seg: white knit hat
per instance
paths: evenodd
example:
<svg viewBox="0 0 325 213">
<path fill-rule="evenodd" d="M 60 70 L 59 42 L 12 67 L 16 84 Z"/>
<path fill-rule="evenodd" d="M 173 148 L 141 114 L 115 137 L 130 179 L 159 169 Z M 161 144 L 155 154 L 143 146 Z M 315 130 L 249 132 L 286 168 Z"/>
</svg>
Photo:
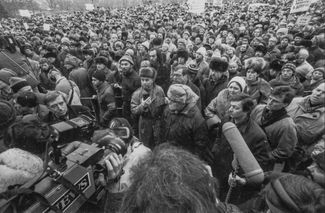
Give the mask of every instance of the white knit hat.
<svg viewBox="0 0 325 213">
<path fill-rule="evenodd" d="M 227 86 L 228 87 L 234 82 L 238 84 L 236 85 L 239 85 L 241 89 L 241 92 L 243 92 L 247 85 L 245 80 L 244 78 L 239 76 L 236 76 L 232 78 L 229 82 Z"/>
<path fill-rule="evenodd" d="M 201 47 L 195 52 L 198 53 L 204 56 L 206 55 L 206 49 L 203 47 Z"/>
</svg>

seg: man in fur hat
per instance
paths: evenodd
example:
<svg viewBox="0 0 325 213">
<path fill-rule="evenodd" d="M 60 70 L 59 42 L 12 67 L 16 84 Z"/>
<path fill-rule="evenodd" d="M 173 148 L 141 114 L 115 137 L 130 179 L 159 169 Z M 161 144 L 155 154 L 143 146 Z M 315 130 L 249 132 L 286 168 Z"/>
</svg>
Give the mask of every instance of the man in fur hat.
<svg viewBox="0 0 325 213">
<path fill-rule="evenodd" d="M 206 99 L 204 100 L 203 101 L 203 106 L 201 107 L 205 108 L 211 101 L 213 99 L 218 95 L 220 91 L 227 87 L 228 80 L 227 71 L 228 67 L 228 63 L 223 60 L 220 58 L 213 58 L 210 63 L 209 68 L 209 78 L 203 80 L 202 84 L 204 88 L 205 92 L 205 94 L 204 95 L 200 94 Z"/>
<path fill-rule="evenodd" d="M 207 125 L 200 111 L 197 106 L 197 102 L 199 98 L 188 86 L 181 84 L 174 84 L 169 87 L 167 94 L 168 102 L 168 107 L 164 113 L 165 129 L 165 139 L 170 142 L 189 151 L 198 156 L 203 160 L 210 162 L 208 151 L 210 147 L 210 141 L 208 137 L 208 130 Z"/>
<path fill-rule="evenodd" d="M 133 93 L 131 101 L 131 111 L 134 116 L 139 118 L 138 124 L 139 134 L 139 138 L 147 147 L 152 148 L 157 144 L 161 142 L 162 135 L 161 122 L 162 115 L 165 104 L 165 94 L 162 88 L 155 84 L 155 79 L 157 74 L 155 69 L 150 67 L 145 67 L 140 69 L 139 73 L 141 81 L 141 87 L 139 88 Z"/>
</svg>

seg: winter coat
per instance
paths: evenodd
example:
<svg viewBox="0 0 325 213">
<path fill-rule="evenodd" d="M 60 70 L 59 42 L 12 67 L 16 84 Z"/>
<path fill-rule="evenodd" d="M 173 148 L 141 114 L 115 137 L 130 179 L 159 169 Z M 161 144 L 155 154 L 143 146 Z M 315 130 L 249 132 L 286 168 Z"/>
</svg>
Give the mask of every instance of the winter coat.
<svg viewBox="0 0 325 213">
<path fill-rule="evenodd" d="M 188 91 L 187 104 L 183 111 L 177 114 L 172 113 L 167 107 L 164 113 L 165 135 L 165 139 L 170 142 L 187 150 L 200 157 L 200 158 L 209 162 L 207 158 L 207 150 L 210 150 L 211 146 L 208 136 L 208 130 L 207 125 L 201 113 L 196 104 L 198 100 L 198 96 L 192 91 Z"/>
<path fill-rule="evenodd" d="M 270 84 L 263 79 L 262 78 L 258 78 L 255 82 L 248 82 L 246 79 L 247 85 L 248 86 L 244 89 L 244 93 L 248 94 L 256 103 L 257 104 L 266 104 L 269 96 L 271 92 L 271 88 Z"/>
<path fill-rule="evenodd" d="M 273 123 L 268 126 L 264 127 L 264 130 L 268 138 L 270 145 L 272 151 L 270 151 L 269 155 L 272 161 L 273 160 L 282 162 L 291 157 L 298 141 L 296 129 L 296 125 L 291 117 L 286 117 Z M 257 122 L 261 127 L 261 121 L 263 109 L 267 106 L 263 105 L 257 105 L 251 114 L 251 118 Z"/>
<path fill-rule="evenodd" d="M 199 70 L 197 74 L 197 79 L 198 77 L 201 81 L 209 77 L 209 71 L 210 73 L 209 65 L 206 61 L 202 61 L 199 63 L 197 63 L 197 68 L 198 66 Z"/>
<path fill-rule="evenodd" d="M 218 95 L 220 91 L 226 88 L 228 83 L 228 79 L 227 76 L 223 75 L 217 82 L 213 83 L 212 83 L 210 79 L 207 79 L 203 80 L 202 84 L 205 90 L 205 95 L 201 97 L 206 99 L 202 101 L 204 103 L 202 107 L 204 108 Z"/>
<path fill-rule="evenodd" d="M 216 119 L 221 121 L 222 120 L 227 117 L 227 110 L 229 109 L 230 105 L 230 97 L 229 90 L 226 88 L 219 93 L 217 97 L 212 100 L 206 108 L 205 111 L 205 115 L 207 118 L 211 118 L 215 117 Z"/>
<path fill-rule="evenodd" d="M 155 82 L 157 85 L 161 86 L 165 93 L 166 91 L 167 93 L 168 88 L 170 84 L 170 69 L 166 64 L 160 63 L 156 63 L 158 64 L 153 64 L 152 67 L 156 69 L 157 73 L 156 79 Z"/>
<path fill-rule="evenodd" d="M 106 82 L 104 82 L 96 89 L 98 101 L 100 108 L 100 122 L 106 124 L 112 119 L 115 113 L 116 106 L 115 102 L 115 98 L 112 86 Z"/>
<path fill-rule="evenodd" d="M 107 191 L 104 210 L 105 213 L 109 213 L 118 212 L 121 206 L 123 196 L 132 183 L 132 169 L 139 164 L 141 160 L 145 158 L 151 154 L 151 150 L 145 146 L 135 138 L 134 138 L 130 144 L 128 145 L 127 152 L 123 157 L 123 169 L 124 173 L 123 174 L 117 183 L 114 183 L 108 186 L 107 187 Z"/>
<path fill-rule="evenodd" d="M 150 94 L 152 102 L 149 106 L 145 108 L 141 104 L 144 98 L 145 93 L 142 87 L 139 88 L 133 93 L 131 101 L 131 111 L 134 116 L 139 116 L 138 126 L 139 130 L 139 137 L 140 141 L 144 143 L 144 145 L 150 148 L 153 148 L 155 144 L 161 143 L 162 135 L 162 131 L 161 127 L 162 123 L 161 121 L 162 119 L 163 109 L 165 105 L 165 95 L 163 89 L 156 84 Z"/>
<path fill-rule="evenodd" d="M 78 87 L 73 81 L 69 80 L 62 76 L 56 80 L 56 85 L 55 90 L 63 93 L 66 94 L 68 103 L 71 105 L 81 105 L 80 98 L 80 91 Z"/>
<path fill-rule="evenodd" d="M 7 190 L 9 186 L 20 185 L 24 184 L 30 180 L 41 174 L 43 171 L 43 161 L 37 156 L 29 152 L 16 148 L 12 148 L 0 153 L 0 193 L 1 193 Z"/>
<path fill-rule="evenodd" d="M 298 97 L 293 99 L 291 103 L 287 108 L 288 113 L 294 121 L 296 125 L 297 132 L 300 145 L 311 145 L 317 142 L 325 132 L 325 106 L 321 105 L 313 107 L 310 106 L 309 101 L 309 96 L 305 97 Z"/>
<path fill-rule="evenodd" d="M 91 80 L 86 69 L 84 68 L 79 67 L 79 68 L 74 69 L 70 72 L 69 76 L 69 80 L 70 80 L 74 81 L 79 88 L 80 90 L 80 97 L 90 97 L 95 94 L 94 88 L 92 86 Z"/>
</svg>

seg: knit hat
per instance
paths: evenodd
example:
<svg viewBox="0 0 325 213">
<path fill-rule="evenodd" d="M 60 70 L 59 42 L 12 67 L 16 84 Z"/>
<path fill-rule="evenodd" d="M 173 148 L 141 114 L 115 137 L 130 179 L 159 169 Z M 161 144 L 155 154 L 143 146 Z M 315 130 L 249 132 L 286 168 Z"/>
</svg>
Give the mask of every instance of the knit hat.
<svg viewBox="0 0 325 213">
<path fill-rule="evenodd" d="M 276 33 L 278 34 L 279 33 L 283 33 L 284 35 L 288 34 L 288 29 L 286 28 L 282 28 L 278 29 Z"/>
<path fill-rule="evenodd" d="M 204 56 L 206 55 L 206 48 L 202 47 L 201 47 L 195 52 Z"/>
<path fill-rule="evenodd" d="M 315 68 L 312 72 L 312 73 L 316 71 L 318 71 L 322 73 L 323 75 L 323 79 L 325 79 L 325 68 L 321 67 L 317 67 L 319 68 Z"/>
<path fill-rule="evenodd" d="M 148 41 L 146 41 L 140 44 L 146 48 L 146 50 L 149 50 L 149 47 L 150 45 Z"/>
<path fill-rule="evenodd" d="M 218 70 L 220 72 L 226 72 L 228 68 L 228 63 L 226 62 L 220 58 L 219 57 L 215 57 L 214 59 L 213 57 L 209 65 L 209 68 L 213 70 Z"/>
<path fill-rule="evenodd" d="M 139 76 L 141 77 L 145 77 L 155 79 L 156 77 L 156 72 L 153 68 L 147 67 L 143 67 L 145 68 L 141 68 L 139 72 Z"/>
<path fill-rule="evenodd" d="M 100 81 L 105 81 L 106 80 L 106 76 L 104 70 L 97 70 L 93 73 L 92 77 L 93 77 Z"/>
<path fill-rule="evenodd" d="M 1 116 L 0 123 L 0 130 L 1 130 L 8 127 L 11 123 L 15 121 L 16 117 L 16 115 L 14 107 L 10 104 L 10 102 L 4 100 L 0 100 L 0 118 Z"/>
<path fill-rule="evenodd" d="M 22 88 L 30 85 L 28 83 L 25 79 L 18 77 L 11 77 L 9 80 L 10 86 L 13 92 L 16 93 Z"/>
<path fill-rule="evenodd" d="M 289 62 L 289 63 L 284 64 L 284 65 L 281 70 L 281 71 L 285 69 L 289 69 L 293 71 L 294 73 L 296 70 L 296 66 L 292 63 Z"/>
<path fill-rule="evenodd" d="M 176 84 L 172 84 L 169 88 L 167 93 L 167 97 L 172 101 L 181 103 L 185 104 L 187 99 L 187 91 L 182 87 L 187 85 Z"/>
<path fill-rule="evenodd" d="M 194 63 L 190 64 L 187 66 L 188 70 L 188 72 L 193 74 L 197 74 L 199 70 L 198 66 Z"/>
<path fill-rule="evenodd" d="M 242 92 L 243 92 L 247 85 L 246 86 L 246 82 L 244 78 L 239 76 L 236 76 L 232 78 L 229 82 L 227 86 L 228 88 L 233 82 L 235 83 L 240 87 L 241 91 Z"/>
<path fill-rule="evenodd" d="M 135 65 L 134 64 L 132 57 L 128 55 L 124 55 L 119 61 L 120 64 L 122 61 L 126 61 L 130 63 L 131 65 Z"/>
</svg>

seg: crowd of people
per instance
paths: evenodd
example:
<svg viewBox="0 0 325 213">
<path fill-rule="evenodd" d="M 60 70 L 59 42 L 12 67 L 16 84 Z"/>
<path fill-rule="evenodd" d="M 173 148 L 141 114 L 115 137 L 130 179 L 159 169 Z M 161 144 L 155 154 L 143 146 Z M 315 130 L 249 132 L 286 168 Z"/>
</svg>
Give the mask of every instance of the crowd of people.
<svg viewBox="0 0 325 213">
<path fill-rule="evenodd" d="M 314 2 L 308 11 L 303 13 L 290 13 L 291 1 L 276 1 L 276 5 L 249 10 L 249 1 L 226 1 L 223 8 L 207 7 L 205 13 L 198 15 L 189 12 L 186 4 L 148 5 L 111 10 L 105 9 L 67 14 L 33 16 L 29 19 L 21 18 L 10 18 L 0 21 L 0 195 L 15 185 L 21 185 L 42 172 L 44 155 L 48 150 L 47 142 L 51 136 L 51 125 L 83 115 L 94 120 L 98 131 L 120 127 L 128 128 L 129 135 L 119 138 L 128 145 L 125 156 L 114 153 L 105 159 L 108 175 L 99 182 L 105 186 L 107 193 L 102 204 L 86 211 L 111 212 L 277 212 L 317 213 L 325 211 L 325 5 L 323 1 Z M 235 124 L 253 155 L 264 172 L 265 177 L 263 183 L 251 183 L 242 168 L 222 131 L 222 127 L 227 121 Z M 82 143 L 95 143 L 105 136 L 100 135 L 82 139 Z M 299 15 L 307 15 L 311 17 L 307 24 L 301 25 L 297 21 Z"/>
</svg>

